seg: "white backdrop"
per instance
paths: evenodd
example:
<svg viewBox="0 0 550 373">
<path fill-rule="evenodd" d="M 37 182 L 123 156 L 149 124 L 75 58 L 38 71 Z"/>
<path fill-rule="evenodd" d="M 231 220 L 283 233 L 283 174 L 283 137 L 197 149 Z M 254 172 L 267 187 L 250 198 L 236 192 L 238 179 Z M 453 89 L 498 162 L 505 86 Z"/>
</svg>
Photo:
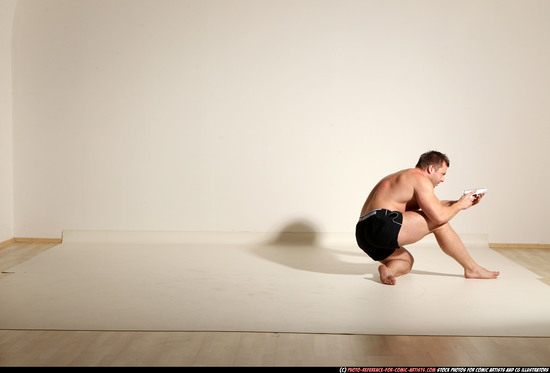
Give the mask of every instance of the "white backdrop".
<svg viewBox="0 0 550 373">
<path fill-rule="evenodd" d="M 446 182 L 436 190 L 441 199 L 457 198 L 464 188 L 483 186 L 490 189 L 482 204 L 457 216 L 453 225 L 459 233 L 487 233 L 491 242 L 550 243 L 547 222 L 549 178 L 547 173 L 550 108 L 550 24 L 547 20 L 550 3 L 544 0 L 431 1 L 307 0 L 19 0 L 14 17 L 13 50 L 14 237 L 60 237 L 64 229 L 192 231 L 276 231 L 301 227 L 320 232 L 352 232 L 362 204 L 371 187 L 385 174 L 414 165 L 420 153 L 435 148 L 448 154 L 452 162 Z"/>
</svg>

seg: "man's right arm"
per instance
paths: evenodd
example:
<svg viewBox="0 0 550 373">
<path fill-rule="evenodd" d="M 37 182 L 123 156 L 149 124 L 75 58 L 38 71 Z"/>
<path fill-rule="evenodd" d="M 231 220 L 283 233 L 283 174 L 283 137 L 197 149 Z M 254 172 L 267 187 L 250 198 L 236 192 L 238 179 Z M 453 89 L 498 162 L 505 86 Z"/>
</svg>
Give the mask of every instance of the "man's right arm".
<svg viewBox="0 0 550 373">
<path fill-rule="evenodd" d="M 439 225 L 442 225 L 450 221 L 459 211 L 464 210 L 472 206 L 473 203 L 470 197 L 473 193 L 466 195 L 454 203 L 442 202 L 436 197 L 432 183 L 427 179 L 419 178 L 415 186 L 415 191 L 418 203 L 422 210 L 431 221 Z"/>
</svg>

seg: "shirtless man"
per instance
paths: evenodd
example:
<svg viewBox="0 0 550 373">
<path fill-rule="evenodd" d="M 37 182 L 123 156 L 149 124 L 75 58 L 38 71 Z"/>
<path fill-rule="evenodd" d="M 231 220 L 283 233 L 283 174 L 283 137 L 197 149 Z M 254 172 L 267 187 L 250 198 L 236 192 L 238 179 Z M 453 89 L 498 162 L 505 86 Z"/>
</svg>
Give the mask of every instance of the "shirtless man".
<svg viewBox="0 0 550 373">
<path fill-rule="evenodd" d="M 457 261 L 464 269 L 465 278 L 488 279 L 498 278 L 499 273 L 487 270 L 476 263 L 468 253 L 460 238 L 448 223 L 458 212 L 478 204 L 484 194 L 474 195 L 474 191 L 455 201 L 441 201 L 435 196 L 434 187 L 443 182 L 450 163 L 447 156 L 437 151 L 431 151 L 421 155 L 415 168 L 400 171 L 383 178 L 374 188 L 368 197 L 361 211 L 361 217 L 356 227 L 356 237 L 359 247 L 374 260 L 380 262 L 379 271 L 381 283 L 395 285 L 396 277 L 406 274 L 411 270 L 414 260 L 412 256 L 403 246 L 415 243 L 430 233 L 434 234 L 439 245 L 443 251 Z"/>
</svg>

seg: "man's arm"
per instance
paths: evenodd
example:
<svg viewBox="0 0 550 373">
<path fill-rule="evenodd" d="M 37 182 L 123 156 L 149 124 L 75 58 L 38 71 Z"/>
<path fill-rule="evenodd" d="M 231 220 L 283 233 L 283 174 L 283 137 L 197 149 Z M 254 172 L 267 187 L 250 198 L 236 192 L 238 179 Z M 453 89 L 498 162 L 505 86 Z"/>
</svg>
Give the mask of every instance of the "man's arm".
<svg viewBox="0 0 550 373">
<path fill-rule="evenodd" d="M 415 190 L 419 206 L 429 219 L 440 226 L 450 221 L 459 211 L 464 210 L 472 206 L 475 202 L 470 198 L 473 194 L 473 192 L 462 197 L 456 201 L 440 201 L 435 195 L 433 186 L 429 180 L 423 178 L 418 180 Z M 477 199 L 476 203 L 480 201 Z"/>
</svg>

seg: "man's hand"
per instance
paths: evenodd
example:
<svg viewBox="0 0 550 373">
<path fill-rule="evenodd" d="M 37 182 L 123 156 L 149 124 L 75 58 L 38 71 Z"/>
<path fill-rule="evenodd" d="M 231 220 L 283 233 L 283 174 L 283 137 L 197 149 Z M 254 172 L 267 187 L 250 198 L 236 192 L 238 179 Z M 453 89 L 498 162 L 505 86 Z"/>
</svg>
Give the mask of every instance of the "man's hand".
<svg viewBox="0 0 550 373">
<path fill-rule="evenodd" d="M 473 197 L 473 202 L 472 206 L 478 204 L 485 194 L 486 193 L 483 193 L 479 194 L 474 194 Z"/>
<path fill-rule="evenodd" d="M 459 201 L 458 201 L 463 210 L 465 210 L 473 206 L 478 204 L 484 195 L 484 193 L 482 194 L 478 194 L 477 195 L 475 191 L 473 191 L 461 197 Z"/>
</svg>

